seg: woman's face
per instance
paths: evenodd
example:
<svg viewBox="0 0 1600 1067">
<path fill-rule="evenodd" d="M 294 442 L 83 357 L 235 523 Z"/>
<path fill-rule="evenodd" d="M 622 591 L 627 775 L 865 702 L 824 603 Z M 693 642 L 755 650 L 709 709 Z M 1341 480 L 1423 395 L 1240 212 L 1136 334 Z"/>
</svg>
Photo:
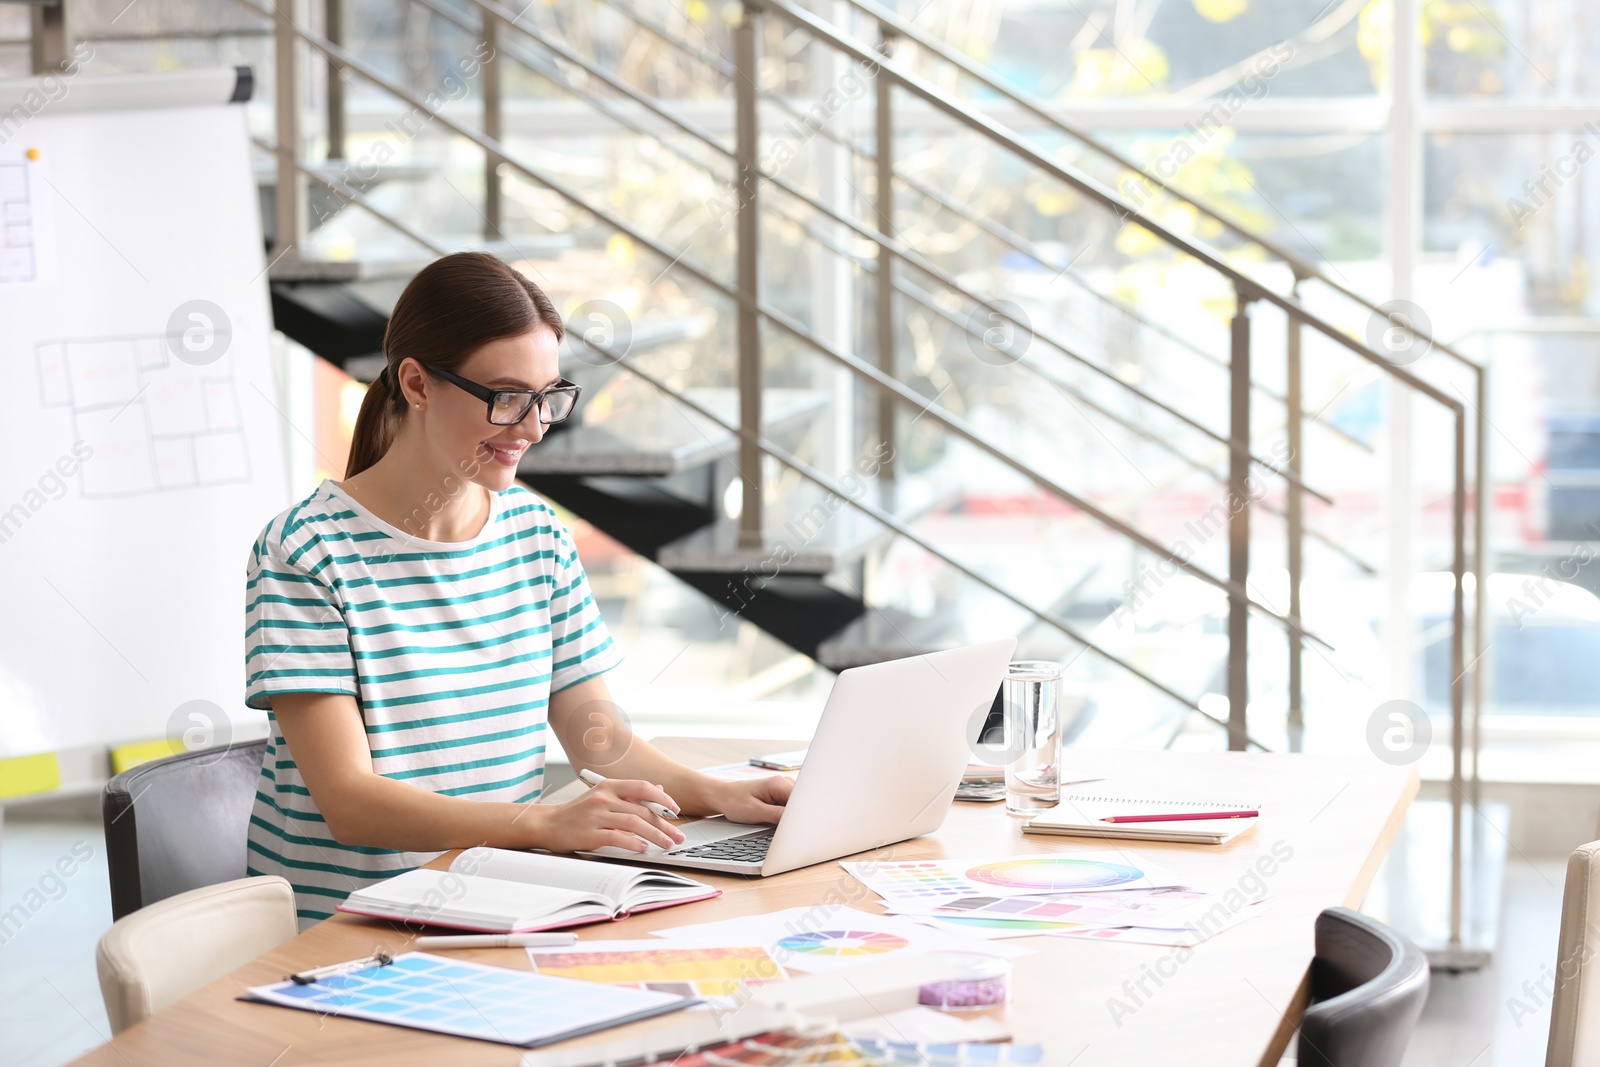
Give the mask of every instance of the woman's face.
<svg viewBox="0 0 1600 1067">
<path fill-rule="evenodd" d="M 421 386 L 423 410 L 409 413 L 421 417 L 429 444 L 444 454 L 447 464 L 490 490 L 503 490 L 512 485 L 523 450 L 542 439 L 545 427 L 540 423 L 537 404 L 518 425 L 495 425 L 489 422 L 486 402 L 444 379 L 425 375 L 412 376 L 402 369 L 402 380 Z M 456 375 L 488 388 L 541 391 L 557 383 L 559 342 L 551 329 L 541 326 L 522 334 L 489 342 L 453 369 Z"/>
</svg>

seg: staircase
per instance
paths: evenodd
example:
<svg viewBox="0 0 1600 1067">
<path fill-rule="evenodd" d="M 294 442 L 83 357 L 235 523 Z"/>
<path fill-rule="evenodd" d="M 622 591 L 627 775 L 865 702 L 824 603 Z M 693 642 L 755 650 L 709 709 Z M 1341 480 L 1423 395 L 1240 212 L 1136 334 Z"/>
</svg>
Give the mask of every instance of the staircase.
<svg viewBox="0 0 1600 1067">
<path fill-rule="evenodd" d="M 904 17 L 867 0 L 835 0 L 831 20 L 788 0 L 752 1 L 728 27 L 616 0 L 515 10 L 491 0 L 413 0 L 438 30 L 436 66 L 487 53 L 465 97 L 431 107 L 426 86 L 347 46 L 336 4 L 313 26 L 242 0 L 277 35 L 277 84 L 298 86 L 327 70 L 319 100 L 282 92 L 266 185 L 274 316 L 284 334 L 364 381 L 376 373 L 386 315 L 405 280 L 433 254 L 485 247 L 530 271 L 570 319 L 563 369 L 586 389 L 583 416 L 523 456 L 524 481 L 738 617 L 834 670 L 1013 632 L 1022 656 L 1063 660 L 1075 685 L 1159 744 L 1208 719 L 1230 747 L 1299 747 L 1306 721 L 1308 679 L 1361 677 L 1363 651 L 1319 634 L 1310 589 L 1385 578 L 1372 486 L 1386 477 L 1382 444 L 1341 413 L 1348 393 L 1409 385 L 1420 419 L 1445 442 L 1417 490 L 1445 496 L 1421 566 L 1456 574 L 1453 707 L 1459 723 L 1470 681 L 1464 588 L 1470 495 L 1481 545 L 1482 501 L 1467 467 L 1480 439 L 1450 375 L 1475 368 L 1324 272 L 1156 180 Z M 417 118 L 401 159 L 367 176 L 359 131 L 379 98 Z M 1371 342 L 1371 322 L 1442 357 L 1417 365 Z M 992 117 L 997 104 L 1028 119 L 1023 133 Z M 805 52 L 809 85 L 778 60 Z"/>
</svg>

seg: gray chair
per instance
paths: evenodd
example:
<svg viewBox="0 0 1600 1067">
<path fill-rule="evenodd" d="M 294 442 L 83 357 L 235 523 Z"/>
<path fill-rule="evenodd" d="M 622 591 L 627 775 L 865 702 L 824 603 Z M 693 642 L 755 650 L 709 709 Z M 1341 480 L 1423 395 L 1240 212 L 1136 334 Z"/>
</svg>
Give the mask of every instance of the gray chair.
<svg viewBox="0 0 1600 1067">
<path fill-rule="evenodd" d="M 113 917 L 117 920 L 149 904 L 193 889 L 246 877 L 246 831 L 266 748 L 265 741 L 188 752 L 146 763 L 114 776 L 106 785 L 102 800 Z"/>
<path fill-rule="evenodd" d="M 1391 929 L 1355 911 L 1343 907 L 1324 910 L 1316 920 L 1310 1003 L 1299 1026 L 1297 1067 L 1399 1067 L 1412 1032 L 1426 1000 L 1430 975 L 1427 958 L 1415 945 Z"/>
</svg>

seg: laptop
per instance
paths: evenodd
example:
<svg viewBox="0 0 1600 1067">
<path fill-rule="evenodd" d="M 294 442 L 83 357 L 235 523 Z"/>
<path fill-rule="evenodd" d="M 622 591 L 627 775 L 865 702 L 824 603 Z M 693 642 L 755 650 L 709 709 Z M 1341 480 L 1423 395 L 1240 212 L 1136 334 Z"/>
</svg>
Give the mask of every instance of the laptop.
<svg viewBox="0 0 1600 1067">
<path fill-rule="evenodd" d="M 686 841 L 669 850 L 653 844 L 644 854 L 614 847 L 583 851 L 578 855 L 765 877 L 927 834 L 941 827 L 972 753 L 971 744 L 987 718 L 1017 643 L 1007 639 L 848 669 L 836 679 L 779 825 L 738 824 L 718 816 L 683 825 Z"/>
</svg>

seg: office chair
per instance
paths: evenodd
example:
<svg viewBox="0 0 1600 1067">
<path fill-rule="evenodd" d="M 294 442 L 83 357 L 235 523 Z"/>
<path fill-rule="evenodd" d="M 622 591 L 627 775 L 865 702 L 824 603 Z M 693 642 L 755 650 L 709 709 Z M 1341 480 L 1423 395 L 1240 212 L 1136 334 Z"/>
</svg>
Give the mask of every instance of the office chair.
<svg viewBox="0 0 1600 1067">
<path fill-rule="evenodd" d="M 118 920 L 141 908 L 187 890 L 245 877 L 248 821 L 267 743 L 263 741 L 187 752 L 140 765 L 113 777 L 106 785 L 102 800 L 113 917 Z"/>
<path fill-rule="evenodd" d="M 1388 927 L 1348 908 L 1325 909 L 1316 920 L 1310 1003 L 1301 1019 L 1297 1057 L 1297 1067 L 1398 1067 L 1427 996 L 1430 971 L 1425 955 L 1413 944 Z"/>
<path fill-rule="evenodd" d="M 1600 871 L 1600 842 L 1591 842 L 1576 849 L 1569 858 L 1564 890 L 1546 1067 L 1565 1067 L 1600 1062 L 1600 985 L 1587 964 L 1599 950 L 1600 894 L 1596 892 Z"/>
<path fill-rule="evenodd" d="M 292 886 L 280 876 L 263 876 L 234 880 L 187 891 L 151 904 L 115 922 L 99 941 L 96 954 L 97 969 L 106 1010 L 114 1032 L 120 1032 L 256 958 L 297 934 L 297 921 Z"/>
</svg>

